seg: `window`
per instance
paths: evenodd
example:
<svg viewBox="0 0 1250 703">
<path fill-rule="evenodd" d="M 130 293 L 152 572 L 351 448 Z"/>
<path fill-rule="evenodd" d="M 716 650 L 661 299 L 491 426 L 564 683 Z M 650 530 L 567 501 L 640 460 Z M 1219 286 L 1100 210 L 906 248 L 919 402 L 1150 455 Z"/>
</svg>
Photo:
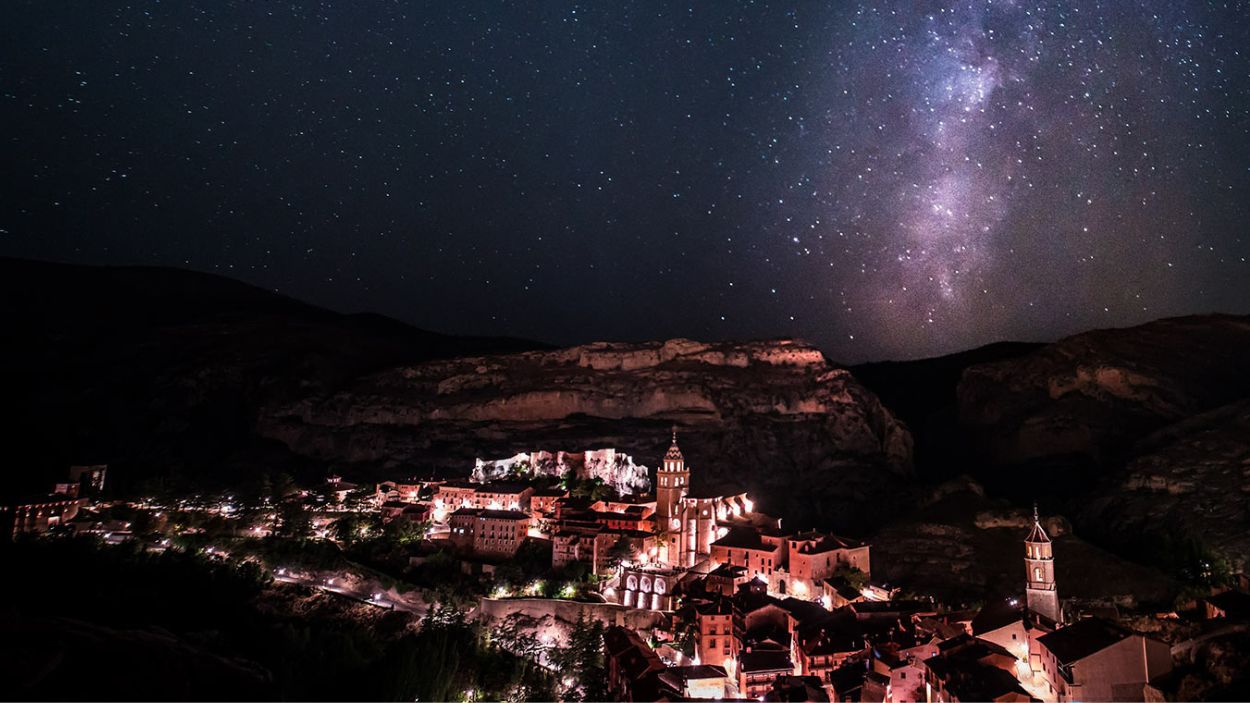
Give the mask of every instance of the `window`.
<svg viewBox="0 0 1250 703">
<path fill-rule="evenodd" d="M 709 641 L 709 648 L 715 649 L 717 645 L 716 643 L 716 639 L 712 637 Z"/>
<path fill-rule="evenodd" d="M 1039 567 L 1034 567 L 1034 581 L 1042 581 L 1042 569 Z"/>
</svg>

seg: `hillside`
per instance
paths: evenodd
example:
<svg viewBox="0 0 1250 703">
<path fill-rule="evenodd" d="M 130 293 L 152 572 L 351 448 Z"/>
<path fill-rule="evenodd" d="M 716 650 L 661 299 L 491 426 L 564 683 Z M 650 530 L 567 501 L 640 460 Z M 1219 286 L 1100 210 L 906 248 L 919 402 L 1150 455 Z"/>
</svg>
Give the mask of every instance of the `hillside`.
<svg viewBox="0 0 1250 703">
<path fill-rule="evenodd" d="M 24 470 L 7 472 L 10 491 L 41 487 L 75 461 L 113 463 L 112 479 L 126 484 L 155 475 L 226 481 L 253 473 L 260 464 L 300 469 L 280 446 L 260 440 L 252 431 L 257 408 L 275 400 L 334 390 L 354 377 L 394 365 L 464 354 L 535 349 L 542 345 L 516 340 L 449 336 L 423 331 L 381 316 L 337 314 L 224 277 L 167 268 L 79 266 L 0 258 L 0 295 L 5 301 L 6 321 L 0 341 L 0 362 L 14 420 L 5 425 L 7 459 Z"/>
</svg>

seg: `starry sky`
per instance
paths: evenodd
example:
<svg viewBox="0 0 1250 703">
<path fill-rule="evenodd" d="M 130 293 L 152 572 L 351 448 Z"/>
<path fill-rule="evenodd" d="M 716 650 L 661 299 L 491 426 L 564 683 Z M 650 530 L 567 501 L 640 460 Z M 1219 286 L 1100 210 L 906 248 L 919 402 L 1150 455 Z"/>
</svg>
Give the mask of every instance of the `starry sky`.
<svg viewBox="0 0 1250 703">
<path fill-rule="evenodd" d="M 1049 340 L 1072 332 L 1197 312 L 1250 310 L 1250 4 L 1174 0 L 894 2 L 495 2 L 30 1 L 8 2 L 0 33 L 0 122 L 5 164 L 0 202 L 0 254 L 86 263 L 171 265 L 224 274 L 339 310 L 380 312 L 440 332 L 512 335 L 562 344 L 598 339 L 803 337 L 842 361 L 931 356 L 1005 339 Z"/>
</svg>

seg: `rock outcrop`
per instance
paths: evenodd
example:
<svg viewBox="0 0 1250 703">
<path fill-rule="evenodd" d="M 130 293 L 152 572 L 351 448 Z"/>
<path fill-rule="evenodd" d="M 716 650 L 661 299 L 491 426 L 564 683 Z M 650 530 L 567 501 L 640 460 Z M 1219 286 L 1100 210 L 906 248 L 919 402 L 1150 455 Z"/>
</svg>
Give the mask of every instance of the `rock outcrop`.
<svg viewBox="0 0 1250 703">
<path fill-rule="evenodd" d="M 906 428 L 845 370 L 831 366 L 816 348 L 794 340 L 742 343 L 704 343 L 679 339 L 639 344 L 598 343 L 554 351 L 459 358 L 398 367 L 360 379 L 341 391 L 267 408 L 260 418 L 259 431 L 303 455 L 332 461 L 440 468 L 458 473 L 480 453 L 516 454 L 534 446 L 591 447 L 613 446 L 645 463 L 656 463 L 667 445 L 669 425 L 679 424 L 695 489 L 747 488 L 759 494 L 762 508 L 810 522 L 852 525 L 866 497 L 897 489 L 910 472 L 911 438 Z"/>
<path fill-rule="evenodd" d="M 978 474 L 988 482 L 1014 481 L 1019 499 L 1045 494 L 1062 501 L 1083 533 L 1168 569 L 1187 570 L 1175 561 L 1183 560 L 1181 542 L 1200 545 L 1244 568 L 1250 553 L 1250 375 L 1250 316 L 1208 315 L 1161 320 L 1132 328 L 1093 331 L 1068 338 L 1017 359 L 967 368 L 959 386 L 960 418 L 986 464 Z"/>
<path fill-rule="evenodd" d="M 1139 444 L 1140 452 L 1117 476 L 1101 485 L 1087 500 L 1082 520 L 1101 525 L 1112 535 L 1146 535 L 1156 537 L 1166 534 L 1195 540 L 1232 560 L 1234 569 L 1245 569 L 1250 557 L 1250 400 L 1237 402 L 1170 426 Z"/>
<path fill-rule="evenodd" d="M 496 599 L 483 597 L 479 600 L 477 613 L 480 622 L 487 627 L 492 628 L 511 624 L 521 633 L 534 636 L 541 642 L 567 642 L 579 617 L 589 621 L 598 621 L 607 626 L 622 626 L 645 635 L 655 629 L 669 625 L 670 617 L 659 611 L 628 608 L 614 603 L 596 603 L 557 599 L 518 598 L 512 599 Z"/>
<path fill-rule="evenodd" d="M 613 448 L 587 450 L 583 452 L 556 452 L 542 451 L 518 454 L 504 459 L 492 460 L 477 459 L 471 475 L 472 480 L 482 482 L 505 479 L 512 477 L 561 477 L 571 475 L 579 479 L 598 479 L 622 495 L 648 493 L 651 487 L 650 474 L 647 466 L 636 464 L 631 456 L 618 452 Z"/>
<path fill-rule="evenodd" d="M 1090 331 L 1067 338 L 1017 359 L 974 366 L 965 371 L 958 388 L 959 418 L 986 459 L 1000 465 L 1061 456 L 1082 456 L 1097 464 L 1121 460 L 1134 441 L 1166 425 L 1250 395 L 1250 316 L 1212 315 L 1160 320 L 1132 328 Z"/>
</svg>

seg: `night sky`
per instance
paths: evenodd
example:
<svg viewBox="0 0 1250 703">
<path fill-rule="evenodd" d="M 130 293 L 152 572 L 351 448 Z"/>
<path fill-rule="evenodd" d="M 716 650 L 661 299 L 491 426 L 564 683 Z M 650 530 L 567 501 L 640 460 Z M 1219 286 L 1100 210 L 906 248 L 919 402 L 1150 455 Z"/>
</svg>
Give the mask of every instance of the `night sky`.
<svg viewBox="0 0 1250 703">
<path fill-rule="evenodd" d="M 382 312 L 425 328 L 458 333 L 508 334 L 562 344 L 600 339 L 804 337 L 845 361 L 935 355 L 1003 339 L 1050 339 L 1078 331 L 1195 312 L 1250 312 L 1250 8 L 1246 3 L 1109 0 L 1102 2 L 595 2 L 130 2 L 38 0 L 6 3 L 0 30 L 0 120 L 5 168 L 0 196 L 0 254 L 88 263 L 173 265 L 229 275 L 337 310 Z"/>
</svg>

